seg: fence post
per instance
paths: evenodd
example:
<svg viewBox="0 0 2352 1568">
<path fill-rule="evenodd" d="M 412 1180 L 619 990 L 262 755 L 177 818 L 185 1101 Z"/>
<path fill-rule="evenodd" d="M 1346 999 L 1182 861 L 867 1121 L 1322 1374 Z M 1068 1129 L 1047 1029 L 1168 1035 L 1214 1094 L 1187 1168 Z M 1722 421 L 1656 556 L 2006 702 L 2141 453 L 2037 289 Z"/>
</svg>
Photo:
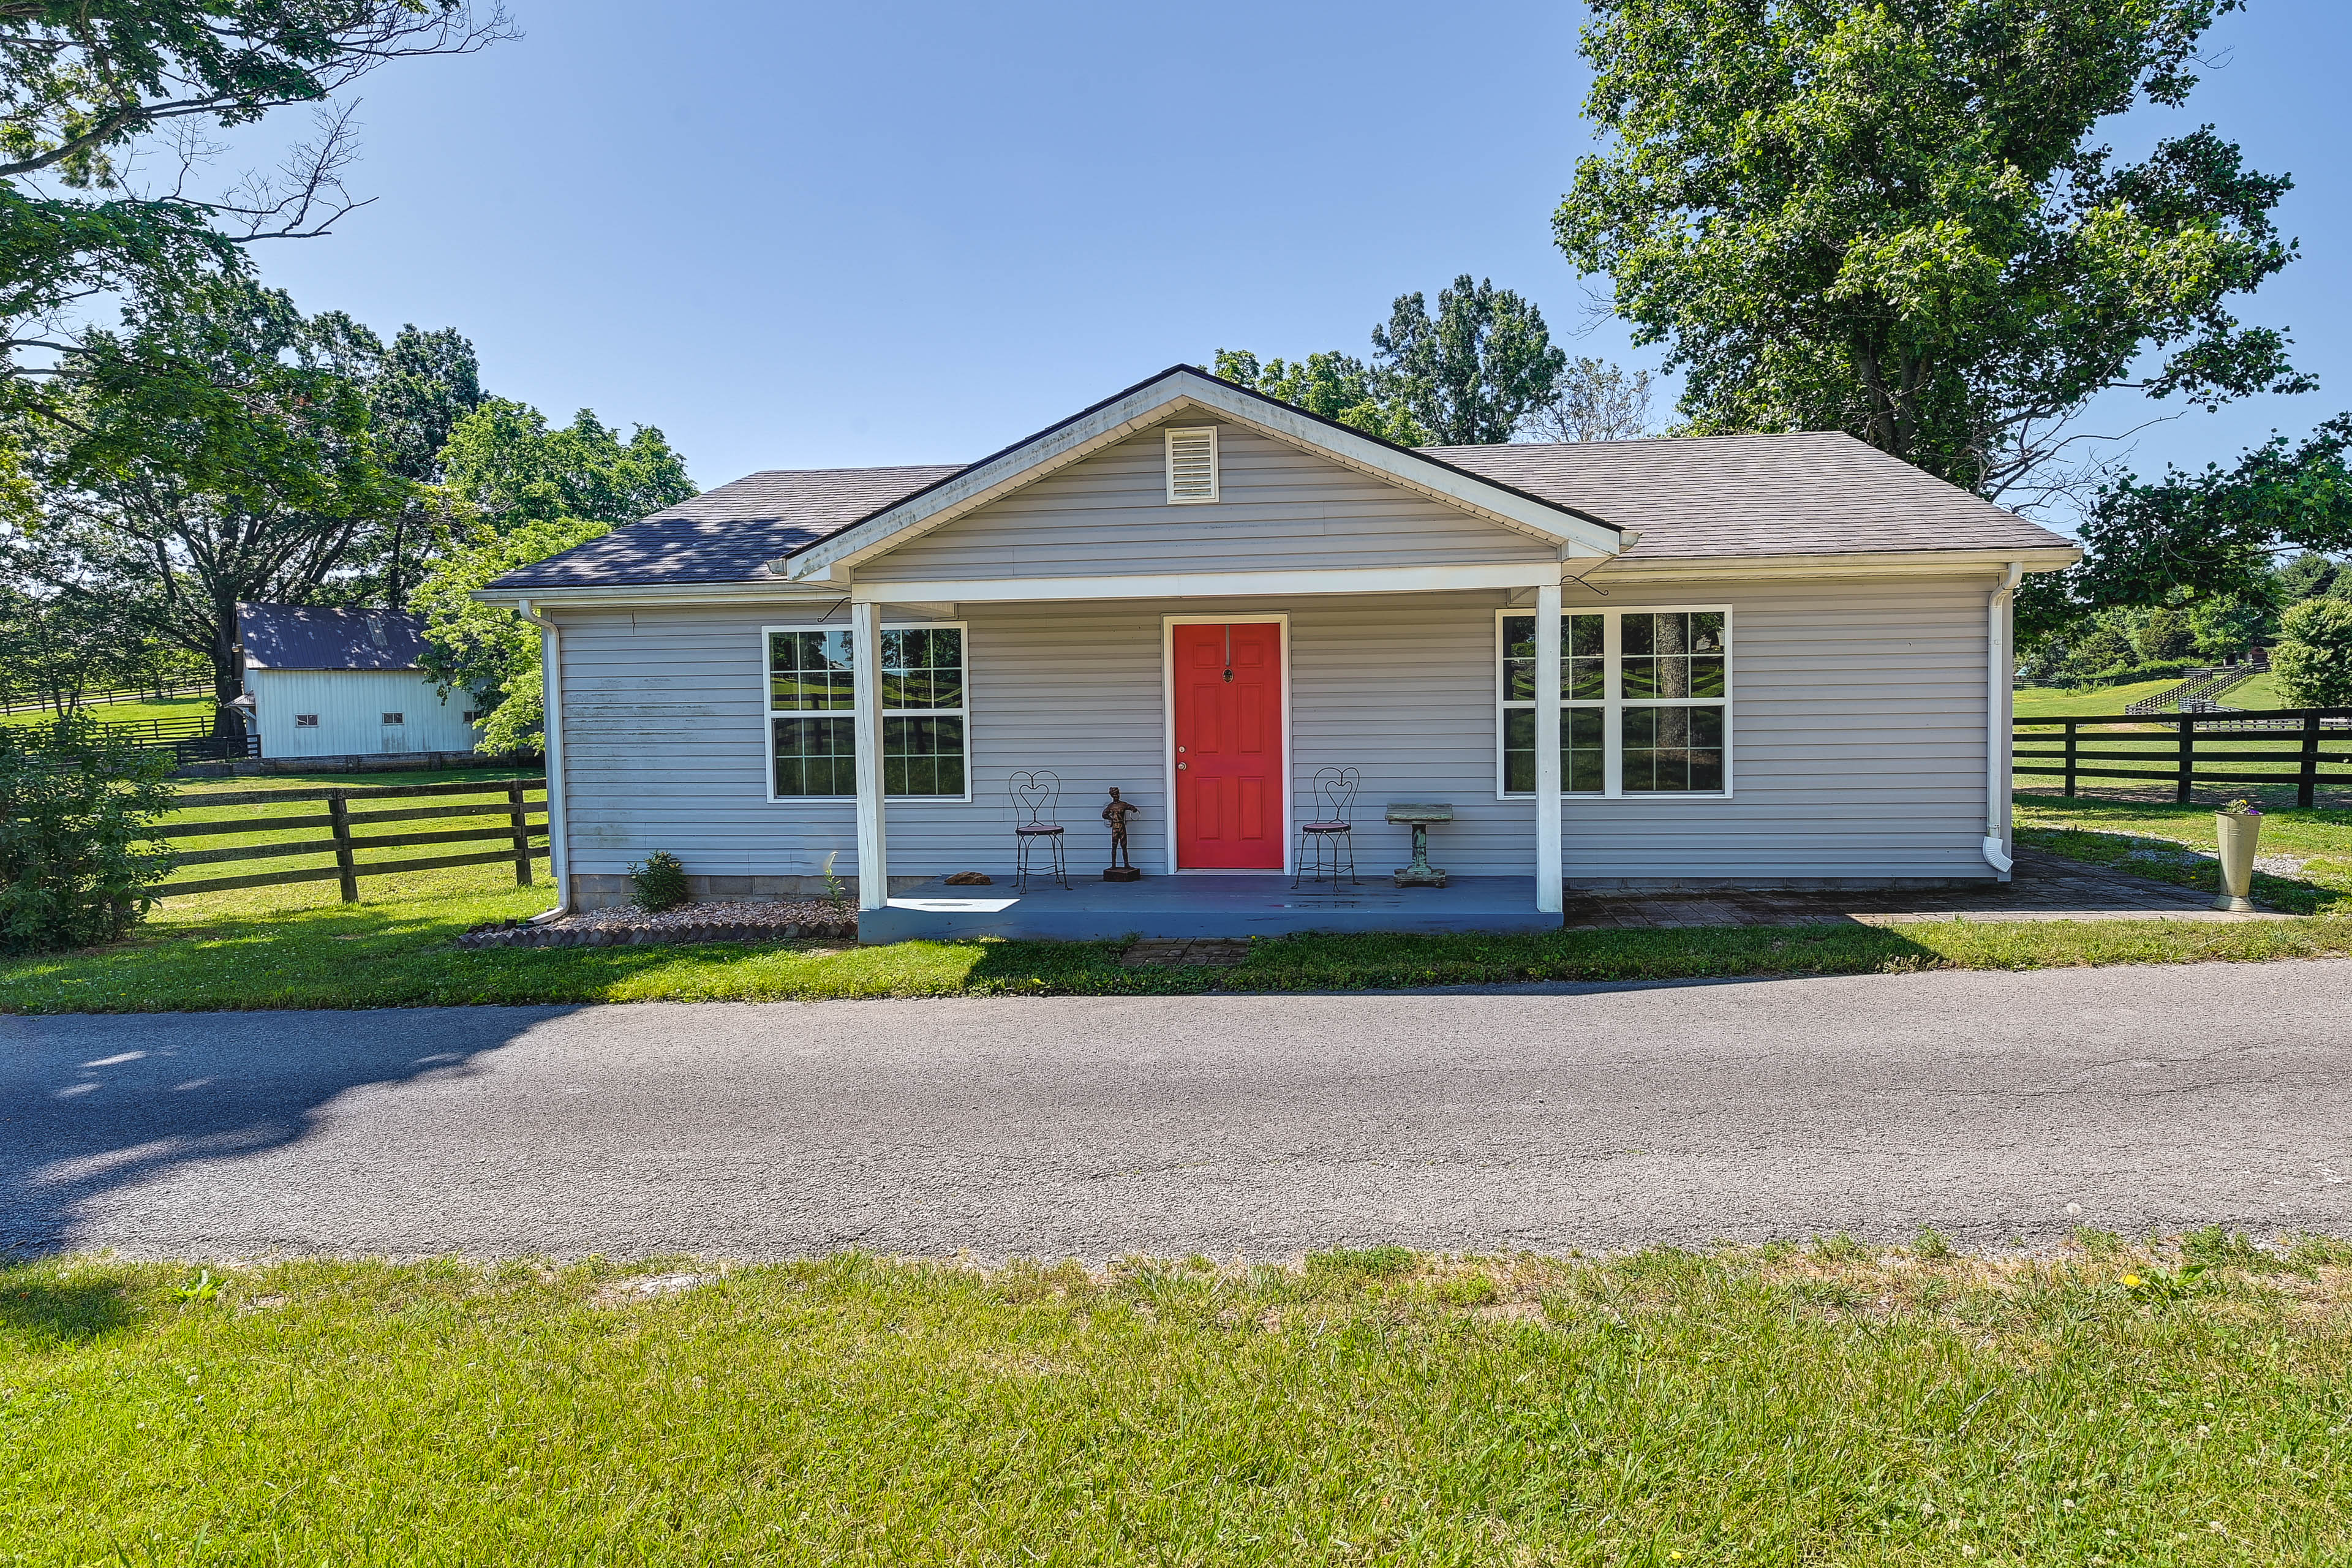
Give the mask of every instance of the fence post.
<svg viewBox="0 0 2352 1568">
<path fill-rule="evenodd" d="M 2191 799 L 2194 764 L 2195 719 L 2189 714 L 2181 714 L 2178 721 L 2179 731 L 2176 799 L 2178 804 L 2189 804 Z"/>
<path fill-rule="evenodd" d="M 341 790 L 332 790 L 328 797 L 339 877 L 341 900 L 347 903 L 355 903 L 359 900 L 354 857 L 346 796 Z"/>
<path fill-rule="evenodd" d="M 509 786 L 509 818 L 513 837 L 515 876 L 518 886 L 528 887 L 533 885 L 523 783 L 519 781 Z"/>
<path fill-rule="evenodd" d="M 2064 726 L 2063 795 L 2070 799 L 2075 797 L 2077 793 L 2076 769 L 2079 720 L 2067 719 Z"/>
<path fill-rule="evenodd" d="M 2309 809 L 2315 807 L 2321 733 L 2321 716 L 2316 710 L 2305 713 L 2297 784 L 2297 804 L 2299 808 Z"/>
</svg>

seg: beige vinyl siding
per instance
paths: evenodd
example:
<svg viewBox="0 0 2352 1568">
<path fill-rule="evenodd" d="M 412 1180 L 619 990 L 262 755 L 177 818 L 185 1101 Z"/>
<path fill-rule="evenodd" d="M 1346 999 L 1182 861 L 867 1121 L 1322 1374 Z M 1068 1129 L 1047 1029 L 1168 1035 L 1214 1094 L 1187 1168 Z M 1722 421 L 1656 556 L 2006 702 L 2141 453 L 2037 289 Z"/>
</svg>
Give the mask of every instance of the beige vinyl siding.
<svg viewBox="0 0 2352 1568">
<path fill-rule="evenodd" d="M 1251 600 L 967 605 L 971 803 L 891 803 L 887 816 L 893 876 L 1010 868 L 1012 816 L 1003 788 L 1010 770 L 1045 766 L 1061 773 L 1074 874 L 1096 875 L 1108 840 L 1097 815 L 1113 783 L 1144 809 L 1132 832 L 1136 863 L 1150 874 L 1167 871 L 1161 615 L 1289 615 L 1293 798 L 1324 764 L 1361 768 L 1358 864 L 1371 875 L 1404 862 L 1409 831 L 1381 820 L 1389 800 L 1451 800 L 1460 819 L 1433 831 L 1432 859 L 1458 874 L 1529 875 L 1534 858 L 1533 803 L 1496 798 L 1495 592 Z M 1976 878 L 1991 875 L 1979 855 L 1985 765 L 1984 606 L 1990 577 L 1675 586 L 1671 592 L 1618 584 L 1606 601 L 1572 587 L 1569 607 L 1649 608 L 1728 604 L 1733 609 L 1733 798 L 1566 802 L 1567 878 L 1573 883 L 1623 879 Z M 673 851 L 698 875 L 810 876 L 834 850 L 842 875 L 856 871 L 852 803 L 767 800 L 760 626 L 796 617 L 761 609 L 561 613 L 574 871 L 614 875 L 656 848 Z"/>
<path fill-rule="evenodd" d="M 1220 427 L 1221 498 L 1214 504 L 1172 505 L 1167 501 L 1163 433 L 1155 427 L 857 567 L 863 581 L 906 582 L 1188 572 L 1524 563 L 1556 560 L 1555 547 L 1236 426 Z"/>
</svg>

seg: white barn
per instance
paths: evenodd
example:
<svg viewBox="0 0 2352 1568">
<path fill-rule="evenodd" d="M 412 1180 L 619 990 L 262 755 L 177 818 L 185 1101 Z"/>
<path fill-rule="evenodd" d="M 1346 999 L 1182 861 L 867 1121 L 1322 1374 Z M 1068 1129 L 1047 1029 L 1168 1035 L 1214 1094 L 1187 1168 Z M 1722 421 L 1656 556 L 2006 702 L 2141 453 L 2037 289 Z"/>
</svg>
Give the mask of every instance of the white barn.
<svg viewBox="0 0 2352 1568">
<path fill-rule="evenodd" d="M 424 645 L 422 617 L 401 612 L 266 605 L 239 605 L 238 626 L 244 691 L 265 759 L 471 751 L 478 740 L 467 698 L 459 691 L 445 700 L 419 662 Z"/>
</svg>

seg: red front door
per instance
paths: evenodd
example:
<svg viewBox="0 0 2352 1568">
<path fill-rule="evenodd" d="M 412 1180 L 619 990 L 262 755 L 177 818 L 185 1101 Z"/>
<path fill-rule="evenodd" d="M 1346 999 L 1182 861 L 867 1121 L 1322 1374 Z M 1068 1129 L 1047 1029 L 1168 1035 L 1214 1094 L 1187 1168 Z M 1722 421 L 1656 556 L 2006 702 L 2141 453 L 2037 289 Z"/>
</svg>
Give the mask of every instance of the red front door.
<svg viewBox="0 0 2352 1568">
<path fill-rule="evenodd" d="M 1285 862 L 1285 796 L 1281 627 L 1274 623 L 1175 625 L 1172 637 L 1177 848 L 1179 868 L 1280 869 Z"/>
</svg>

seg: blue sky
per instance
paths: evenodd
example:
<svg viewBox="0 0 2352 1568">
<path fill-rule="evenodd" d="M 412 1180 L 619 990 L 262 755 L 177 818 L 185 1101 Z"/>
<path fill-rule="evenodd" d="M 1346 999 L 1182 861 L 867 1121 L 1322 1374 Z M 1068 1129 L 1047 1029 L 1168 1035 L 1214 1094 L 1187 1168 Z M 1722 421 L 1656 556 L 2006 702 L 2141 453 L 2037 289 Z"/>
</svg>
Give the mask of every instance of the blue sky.
<svg viewBox="0 0 2352 1568">
<path fill-rule="evenodd" d="M 614 0 L 512 0 L 525 37 L 469 59 L 411 62 L 370 78 L 360 95 L 365 153 L 352 183 L 375 201 L 325 238 L 267 247 L 263 272 L 312 310 L 338 306 L 379 327 L 455 325 L 478 343 L 488 384 L 562 417 L 586 405 L 609 420 L 661 426 L 706 486 L 761 468 L 943 461 L 975 458 L 1176 361 L 1203 363 L 1220 345 L 1285 354 L 1336 346 L 1360 353 L 1393 296 L 1473 271 L 1535 298 L 1570 351 L 1654 365 L 1658 350 L 1633 350 L 1549 244 L 1549 216 L 1584 149 L 1579 5 L 1284 4 L 1185 9 L 1037 5 L 620 4 Z M 2323 0 L 2259 0 L 2212 35 L 2221 63 L 2181 115 L 2134 117 L 2113 138 L 2127 153 L 2170 127 L 2213 121 L 2260 168 L 2295 175 L 2283 217 L 2304 258 L 2245 306 L 2246 319 L 2290 327 L 2321 392 L 2185 416 L 2139 437 L 2139 467 L 2222 458 L 2274 426 L 2295 432 L 2352 404 L 2352 315 L 2341 286 L 2352 237 L 2343 62 L 2352 57 L 2352 8 Z M 2136 395 L 2102 411 L 2114 429 L 2145 416 Z"/>
</svg>

